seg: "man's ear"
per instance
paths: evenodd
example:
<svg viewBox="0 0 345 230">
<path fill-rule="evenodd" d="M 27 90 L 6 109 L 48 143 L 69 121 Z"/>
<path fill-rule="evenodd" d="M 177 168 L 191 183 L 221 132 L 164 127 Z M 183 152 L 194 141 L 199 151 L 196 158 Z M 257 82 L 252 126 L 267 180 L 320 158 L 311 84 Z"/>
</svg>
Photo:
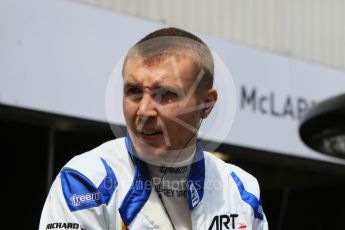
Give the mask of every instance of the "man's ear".
<svg viewBox="0 0 345 230">
<path fill-rule="evenodd" d="M 207 91 L 206 96 L 204 100 L 204 106 L 202 112 L 202 118 L 207 118 L 208 116 L 211 112 L 217 100 L 217 92 L 216 90 L 212 88 Z"/>
</svg>

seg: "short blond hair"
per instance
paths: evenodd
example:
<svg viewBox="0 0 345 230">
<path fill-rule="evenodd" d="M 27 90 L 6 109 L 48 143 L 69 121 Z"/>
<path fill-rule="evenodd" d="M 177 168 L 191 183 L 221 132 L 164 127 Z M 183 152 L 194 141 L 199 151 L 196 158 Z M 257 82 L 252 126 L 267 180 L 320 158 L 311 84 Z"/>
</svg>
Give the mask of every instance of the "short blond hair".
<svg viewBox="0 0 345 230">
<path fill-rule="evenodd" d="M 214 75 L 214 63 L 212 54 L 209 48 L 200 38 L 189 32 L 176 28 L 163 28 L 147 35 L 134 45 L 128 52 L 125 58 L 122 71 L 123 76 L 128 60 L 133 60 L 140 59 L 141 61 L 148 62 L 159 61 L 172 56 L 177 58 L 184 57 L 192 58 L 191 59 L 197 67 L 199 72 L 204 71 L 198 88 L 208 89 L 212 88 Z"/>
</svg>

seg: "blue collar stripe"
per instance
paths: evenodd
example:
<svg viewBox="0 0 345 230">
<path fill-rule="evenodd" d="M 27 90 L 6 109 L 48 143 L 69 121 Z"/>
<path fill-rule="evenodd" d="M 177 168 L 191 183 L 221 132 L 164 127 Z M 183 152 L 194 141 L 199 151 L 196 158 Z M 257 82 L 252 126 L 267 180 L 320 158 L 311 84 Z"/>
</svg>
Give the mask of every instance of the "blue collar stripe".
<svg viewBox="0 0 345 230">
<path fill-rule="evenodd" d="M 204 192 L 205 172 L 205 163 L 202 145 L 200 141 L 197 141 L 196 148 L 196 152 L 195 156 L 193 160 L 194 163 L 191 166 L 190 173 L 188 179 L 188 184 L 187 188 L 188 200 L 189 209 L 191 210 L 199 204 L 203 197 Z"/>
<path fill-rule="evenodd" d="M 241 197 L 241 199 L 247 203 L 253 208 L 254 212 L 254 217 L 258 219 L 263 220 L 263 211 L 261 203 L 261 200 L 257 200 L 259 199 L 254 195 L 245 190 L 244 186 L 242 182 L 238 176 L 233 172 L 232 171 L 231 175 L 237 186 L 239 190 Z"/>
<path fill-rule="evenodd" d="M 147 201 L 150 195 L 151 191 L 151 182 L 149 172 L 146 163 L 135 157 L 135 149 L 131 140 L 128 134 L 125 138 L 125 142 L 127 150 L 130 156 L 135 168 L 135 173 L 132 184 L 123 201 L 119 209 L 120 214 L 125 225 L 129 226 L 135 217 Z M 203 197 L 204 192 L 205 170 L 205 163 L 202 146 L 200 141 L 197 141 L 196 152 L 193 163 L 191 167 L 190 173 L 188 179 L 188 191 L 187 189 L 189 209 L 191 210 L 199 204 Z"/>
<path fill-rule="evenodd" d="M 129 137 L 127 135 L 125 141 L 127 150 L 133 162 L 135 169 L 135 173 L 132 184 L 123 201 L 119 209 L 120 214 L 123 221 L 126 226 L 129 226 L 135 217 L 139 212 L 149 198 L 151 190 L 151 186 L 149 173 L 147 167 L 145 163 L 135 157 L 134 153 L 134 147 Z"/>
<path fill-rule="evenodd" d="M 85 176 L 76 170 L 70 169 L 63 170 L 60 175 L 61 179 L 61 184 L 65 200 L 71 212 L 80 210 L 99 206 L 103 204 L 108 204 L 118 184 L 117 180 L 114 173 L 107 163 L 102 159 L 101 159 L 106 171 L 106 176 L 98 188 Z"/>
<path fill-rule="evenodd" d="M 106 171 L 106 176 L 101 183 L 98 188 L 98 190 L 102 195 L 102 199 L 103 203 L 108 204 L 114 192 L 118 185 L 118 182 L 114 173 L 110 166 L 107 164 L 105 160 L 101 158 L 101 159 Z"/>
</svg>

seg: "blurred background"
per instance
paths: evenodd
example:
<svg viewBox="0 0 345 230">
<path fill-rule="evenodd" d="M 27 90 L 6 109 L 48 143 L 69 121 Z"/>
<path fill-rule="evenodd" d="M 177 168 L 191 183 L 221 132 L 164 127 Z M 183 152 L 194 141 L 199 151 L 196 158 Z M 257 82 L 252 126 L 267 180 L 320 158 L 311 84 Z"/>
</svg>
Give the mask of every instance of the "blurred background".
<svg viewBox="0 0 345 230">
<path fill-rule="evenodd" d="M 339 144 L 344 149 L 337 155 L 314 150 L 306 145 L 300 137 L 299 129 L 307 112 L 320 101 L 345 93 L 345 2 L 341 0 L 307 0 L 303 1 L 265 0 L 103 0 L 1 0 L 0 8 L 0 135 L 3 183 L 2 190 L 4 212 L 11 229 L 37 229 L 41 211 L 50 186 L 62 166 L 74 156 L 91 149 L 106 141 L 119 137 L 109 126 L 125 127 L 119 106 L 108 104 L 106 92 L 110 90 L 121 94 L 121 84 L 111 86 L 109 79 L 127 49 L 143 36 L 156 29 L 168 26 L 178 27 L 198 34 L 222 60 L 232 74 L 236 90 L 234 98 L 228 91 L 221 94 L 225 98 L 232 98 L 235 102 L 221 101 L 219 106 L 232 108 L 237 111 L 231 129 L 225 137 L 219 137 L 216 129 L 202 134 L 203 139 L 217 144 L 218 148 L 212 150 L 217 156 L 230 163 L 238 165 L 257 177 L 260 183 L 263 205 L 271 230 L 306 229 L 343 229 L 345 225 L 345 142 Z M 210 124 L 221 118 L 227 123 L 227 112 L 210 119 Z M 345 123 L 343 115 L 339 121 L 339 127 Z M 221 72 L 215 77 L 221 79 L 225 77 Z M 115 110 L 110 114 L 109 107 Z"/>
</svg>

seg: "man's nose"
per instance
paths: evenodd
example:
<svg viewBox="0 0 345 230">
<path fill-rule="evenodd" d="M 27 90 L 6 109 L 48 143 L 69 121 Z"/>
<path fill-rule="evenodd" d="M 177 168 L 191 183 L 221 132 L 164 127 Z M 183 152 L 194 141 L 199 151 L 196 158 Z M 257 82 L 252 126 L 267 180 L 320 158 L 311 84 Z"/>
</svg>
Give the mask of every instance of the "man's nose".
<svg viewBox="0 0 345 230">
<path fill-rule="evenodd" d="M 137 113 L 138 116 L 143 118 L 146 117 L 153 117 L 157 116 L 158 112 L 157 111 L 157 106 L 156 102 L 154 98 L 154 94 L 145 93 L 142 98 L 139 104 L 139 107 Z"/>
</svg>

